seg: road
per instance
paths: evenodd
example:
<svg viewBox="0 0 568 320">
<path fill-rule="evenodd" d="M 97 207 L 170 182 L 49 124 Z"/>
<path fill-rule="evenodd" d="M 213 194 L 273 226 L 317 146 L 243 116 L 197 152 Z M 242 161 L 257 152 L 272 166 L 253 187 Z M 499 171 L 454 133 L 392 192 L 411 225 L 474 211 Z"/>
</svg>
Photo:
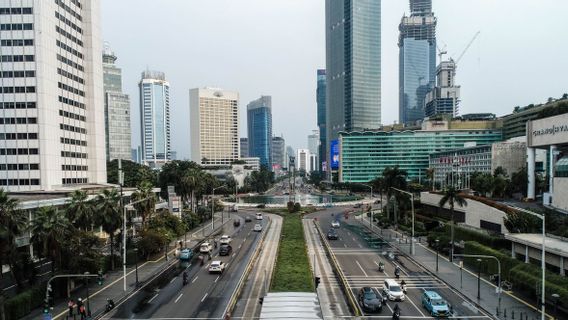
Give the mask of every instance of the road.
<svg viewBox="0 0 568 320">
<path fill-rule="evenodd" d="M 159 283 L 142 289 L 118 306 L 115 310 L 104 318 L 109 319 L 142 319 L 201 318 L 222 318 L 229 301 L 260 237 L 260 233 L 252 230 L 256 221 L 245 223 L 244 217 L 247 213 L 232 214 L 232 219 L 238 219 L 242 222 L 239 227 L 234 227 L 232 222 L 228 223 L 223 227 L 222 234 L 231 235 L 233 251 L 230 256 L 218 256 L 218 249 L 213 249 L 212 260 L 219 260 L 226 264 L 226 268 L 223 274 L 208 274 L 209 260 L 202 266 L 195 257 L 189 265 L 177 264 Z M 185 269 L 189 276 L 189 284 L 182 286 L 182 273 Z M 265 226 L 268 222 L 266 218 L 261 223 Z"/>
<path fill-rule="evenodd" d="M 340 239 L 328 241 L 348 282 L 350 288 L 356 297 L 359 288 L 365 286 L 374 287 L 381 292 L 383 281 L 388 278 L 394 278 L 394 271 L 397 265 L 403 270 L 399 281 L 405 280 L 408 290 L 406 301 L 398 302 L 402 318 L 424 319 L 431 319 L 421 304 L 421 295 L 424 290 L 435 290 L 453 307 L 454 317 L 473 319 L 492 319 L 482 311 L 478 309 L 457 291 L 451 288 L 401 253 L 381 241 L 371 241 L 367 234 L 354 217 L 350 216 L 346 219 L 343 214 L 345 208 L 333 208 L 310 215 L 310 217 L 316 217 L 323 232 L 327 232 L 330 227 L 332 221 L 338 217 L 341 223 L 341 227 L 337 231 Z M 396 303 L 389 301 L 381 313 L 372 318 L 390 318 L 394 307 Z M 385 272 L 379 272 L 378 265 L 382 260 L 385 264 Z M 328 279 L 323 279 L 322 282 L 329 281 L 333 283 L 335 275 L 327 275 Z M 393 260 L 388 257 L 388 252 L 393 252 Z M 341 292 L 338 285 L 337 290 Z"/>
</svg>

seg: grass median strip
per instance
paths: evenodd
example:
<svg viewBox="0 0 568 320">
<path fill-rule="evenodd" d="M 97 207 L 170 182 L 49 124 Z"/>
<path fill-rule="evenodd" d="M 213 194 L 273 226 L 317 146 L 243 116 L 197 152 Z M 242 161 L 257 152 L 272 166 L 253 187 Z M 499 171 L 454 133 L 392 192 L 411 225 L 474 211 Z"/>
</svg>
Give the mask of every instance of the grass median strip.
<svg viewBox="0 0 568 320">
<path fill-rule="evenodd" d="M 299 214 L 282 214 L 283 222 L 281 236 L 279 244 L 278 254 L 271 289 L 272 292 L 314 292 L 314 286 L 308 258 L 301 216 Z"/>
</svg>

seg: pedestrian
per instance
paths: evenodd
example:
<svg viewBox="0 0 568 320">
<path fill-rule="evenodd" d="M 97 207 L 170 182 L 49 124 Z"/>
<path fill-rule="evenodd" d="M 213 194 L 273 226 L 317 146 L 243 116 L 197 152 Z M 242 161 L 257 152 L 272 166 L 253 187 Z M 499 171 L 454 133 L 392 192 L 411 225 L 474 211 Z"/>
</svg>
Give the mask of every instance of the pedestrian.
<svg viewBox="0 0 568 320">
<path fill-rule="evenodd" d="M 68 302 L 68 318 L 73 317 L 73 310 L 75 306 L 74 300 L 72 299 L 71 298 Z"/>
<path fill-rule="evenodd" d="M 83 305 L 82 304 L 79 308 L 79 312 L 81 317 L 81 320 L 85 320 L 87 318 L 85 306 Z"/>
</svg>

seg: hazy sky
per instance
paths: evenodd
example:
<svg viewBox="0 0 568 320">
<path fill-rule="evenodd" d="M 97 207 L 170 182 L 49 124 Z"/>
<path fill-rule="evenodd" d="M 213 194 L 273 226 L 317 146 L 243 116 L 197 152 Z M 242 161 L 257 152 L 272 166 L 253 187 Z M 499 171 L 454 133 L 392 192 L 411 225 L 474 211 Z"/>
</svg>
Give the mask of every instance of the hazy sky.
<svg viewBox="0 0 568 320">
<path fill-rule="evenodd" d="M 240 130 L 242 138 L 246 136 L 246 104 L 262 95 L 271 95 L 273 106 L 273 134 L 283 134 L 287 144 L 296 148 L 307 147 L 307 135 L 316 127 L 316 69 L 325 67 L 325 0 L 102 0 L 102 35 L 118 56 L 117 65 L 123 69 L 123 83 L 125 90 L 131 97 L 133 146 L 140 145 L 139 102 L 138 84 L 141 72 L 147 68 L 164 72 L 171 85 L 171 105 L 172 149 L 178 152 L 178 158 L 189 158 L 189 88 L 212 86 L 240 92 Z M 516 106 L 546 101 L 547 97 L 559 97 L 568 90 L 568 21 L 565 17 L 568 7 L 567 0 L 433 0 L 434 10 L 438 19 L 437 36 L 439 47 L 446 46 L 450 56 L 457 58 L 477 31 L 482 31 L 458 65 L 456 81 L 461 86 L 462 100 L 460 113 L 491 112 L 500 115 L 508 113 Z M 382 0 L 382 117 L 384 125 L 398 120 L 398 25 L 404 12 L 408 12 L 408 0 Z"/>
</svg>

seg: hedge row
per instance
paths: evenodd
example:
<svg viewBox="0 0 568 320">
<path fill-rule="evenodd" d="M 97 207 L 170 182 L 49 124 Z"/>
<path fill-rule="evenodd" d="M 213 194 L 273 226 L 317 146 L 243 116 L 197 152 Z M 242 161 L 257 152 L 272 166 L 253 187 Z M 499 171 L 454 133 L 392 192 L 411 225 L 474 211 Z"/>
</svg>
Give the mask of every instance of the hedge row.
<svg viewBox="0 0 568 320">
<path fill-rule="evenodd" d="M 45 297 L 45 286 L 39 286 L 27 290 L 11 298 L 6 300 L 4 305 L 6 320 L 14 320 L 19 319 L 30 313 L 34 309 L 41 306 Z"/>
<path fill-rule="evenodd" d="M 503 280 L 510 280 L 510 271 L 519 264 L 522 262 L 512 258 L 510 254 L 506 254 L 501 251 L 497 250 L 474 241 L 466 241 L 465 244 L 464 253 L 472 255 L 488 255 L 497 257 L 501 263 L 501 272 Z M 483 273 L 490 274 L 497 274 L 498 272 L 497 263 L 493 262 L 489 263 L 483 263 L 481 269 Z M 477 267 L 476 263 L 474 258 L 468 258 L 464 260 L 466 264 Z"/>
</svg>

